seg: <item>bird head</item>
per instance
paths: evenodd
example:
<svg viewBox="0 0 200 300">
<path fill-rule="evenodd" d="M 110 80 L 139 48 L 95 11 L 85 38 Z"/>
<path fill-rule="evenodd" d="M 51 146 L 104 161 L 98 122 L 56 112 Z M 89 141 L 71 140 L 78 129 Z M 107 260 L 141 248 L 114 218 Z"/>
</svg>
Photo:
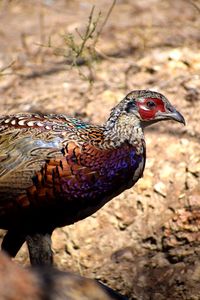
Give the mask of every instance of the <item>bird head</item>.
<svg viewBox="0 0 200 300">
<path fill-rule="evenodd" d="M 173 120 L 184 124 L 185 126 L 185 121 L 183 116 L 175 108 L 168 100 L 165 96 L 157 92 L 146 90 L 141 90 L 137 91 L 134 91 L 128 94 L 125 98 L 125 105 L 124 109 L 127 114 L 133 114 L 137 116 L 140 120 L 143 127 L 145 127 L 152 124 L 162 120 Z"/>
<path fill-rule="evenodd" d="M 168 100 L 165 96 L 157 92 L 152 91 L 148 90 L 137 90 L 129 93 L 117 106 L 112 109 L 109 121 L 110 125 L 114 124 L 119 117 L 120 116 L 127 116 L 129 120 L 133 117 L 138 120 L 142 127 L 146 127 L 162 120 L 173 120 L 184 124 L 185 126 L 185 121 L 183 116 L 175 108 Z"/>
</svg>

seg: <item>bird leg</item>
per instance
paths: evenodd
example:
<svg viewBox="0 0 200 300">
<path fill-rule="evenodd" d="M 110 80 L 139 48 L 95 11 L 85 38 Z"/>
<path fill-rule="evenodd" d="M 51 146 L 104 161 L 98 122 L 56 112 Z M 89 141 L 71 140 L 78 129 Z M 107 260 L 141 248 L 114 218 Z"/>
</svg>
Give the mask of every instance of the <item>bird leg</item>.
<svg viewBox="0 0 200 300">
<path fill-rule="evenodd" d="M 1 249 L 5 251 L 9 255 L 12 257 L 15 257 L 21 247 L 25 241 L 25 235 L 20 234 L 20 233 L 13 230 L 8 230 L 6 234 L 3 239 L 3 241 L 1 245 Z"/>
<path fill-rule="evenodd" d="M 52 265 L 53 263 L 53 255 L 51 247 L 51 233 L 36 233 L 34 234 L 28 235 L 26 236 L 26 240 L 28 247 L 30 257 L 30 261 L 32 265 Z"/>
</svg>

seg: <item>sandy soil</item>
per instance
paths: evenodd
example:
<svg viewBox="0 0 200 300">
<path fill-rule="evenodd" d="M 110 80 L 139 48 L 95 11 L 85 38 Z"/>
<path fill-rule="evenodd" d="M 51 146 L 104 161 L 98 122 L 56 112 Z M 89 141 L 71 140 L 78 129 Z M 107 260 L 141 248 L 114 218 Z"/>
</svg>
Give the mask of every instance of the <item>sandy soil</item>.
<svg viewBox="0 0 200 300">
<path fill-rule="evenodd" d="M 0 3 L 0 69 L 1 114 L 32 111 L 65 113 L 99 124 L 105 121 L 109 114 L 109 110 L 130 90 L 147 88 L 162 92 L 184 115 L 187 123 L 185 127 L 171 122 L 159 123 L 146 131 L 147 151 L 147 163 L 143 178 L 132 188 L 113 200 L 92 216 L 71 226 L 56 230 L 53 235 L 53 245 L 55 256 L 55 263 L 59 269 L 73 271 L 87 277 L 100 279 L 106 284 L 132 299 L 200 299 L 199 281 L 200 275 L 200 143 L 200 51 L 200 1 L 142 0 L 118 0 L 96 45 L 98 60 L 91 56 L 88 49 L 85 54 L 86 63 L 80 63 L 79 67 L 71 66 L 72 55 L 64 42 L 63 34 L 70 33 L 76 36 L 76 28 L 83 33 L 86 27 L 92 6 L 95 5 L 95 16 L 101 10 L 101 24 L 112 1 L 49 0 L 39 1 L 2 1 Z M 15 260 L 24 265 L 30 264 L 25 244 Z M 51 39 L 51 47 L 44 47 Z"/>
</svg>

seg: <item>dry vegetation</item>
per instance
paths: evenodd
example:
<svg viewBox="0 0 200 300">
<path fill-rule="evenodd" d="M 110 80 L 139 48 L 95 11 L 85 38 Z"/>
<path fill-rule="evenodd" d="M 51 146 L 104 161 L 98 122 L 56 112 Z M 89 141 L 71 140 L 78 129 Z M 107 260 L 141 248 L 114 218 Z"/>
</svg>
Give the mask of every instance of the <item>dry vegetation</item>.
<svg viewBox="0 0 200 300">
<path fill-rule="evenodd" d="M 95 123 L 104 122 L 111 108 L 130 90 L 147 88 L 158 90 L 164 94 L 175 104 L 185 117 L 188 126 L 183 127 L 173 123 L 160 123 L 146 132 L 147 148 L 147 164 L 144 176 L 134 188 L 120 195 L 91 217 L 76 224 L 55 231 L 53 237 L 53 246 L 55 254 L 55 263 L 59 269 L 73 271 L 87 277 L 99 279 L 132 299 L 200 299 L 199 281 L 200 277 L 200 146 L 200 51 L 200 1 L 144 0 L 117 0 L 110 15 L 108 13 L 113 1 L 71 0 L 11 1 L 1 0 L 0 5 L 1 26 L 0 31 L 0 68 L 1 114 L 23 111 L 58 112 L 76 116 Z M 16 259 L 22 264 L 28 264 L 27 250 L 24 245 Z M 92 17 L 90 32 L 82 51 L 80 47 L 89 24 L 88 17 Z"/>
</svg>

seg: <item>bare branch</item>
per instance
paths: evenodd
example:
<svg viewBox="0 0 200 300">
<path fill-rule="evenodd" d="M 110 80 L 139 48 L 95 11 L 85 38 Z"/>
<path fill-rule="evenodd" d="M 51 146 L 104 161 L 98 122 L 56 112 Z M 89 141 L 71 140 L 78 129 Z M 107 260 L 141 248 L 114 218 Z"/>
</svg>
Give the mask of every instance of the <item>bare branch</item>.
<svg viewBox="0 0 200 300">
<path fill-rule="evenodd" d="M 10 68 L 14 65 L 15 61 L 12 61 L 10 64 L 0 69 L 0 76 L 6 75 L 8 74 L 2 74 L 4 71 Z"/>
<path fill-rule="evenodd" d="M 106 16 L 98 32 L 97 33 L 95 40 L 93 44 L 95 46 L 99 38 L 99 37 L 101 34 L 109 18 L 116 3 L 116 0 L 113 0 L 113 1 L 109 10 L 108 11 Z"/>
</svg>

